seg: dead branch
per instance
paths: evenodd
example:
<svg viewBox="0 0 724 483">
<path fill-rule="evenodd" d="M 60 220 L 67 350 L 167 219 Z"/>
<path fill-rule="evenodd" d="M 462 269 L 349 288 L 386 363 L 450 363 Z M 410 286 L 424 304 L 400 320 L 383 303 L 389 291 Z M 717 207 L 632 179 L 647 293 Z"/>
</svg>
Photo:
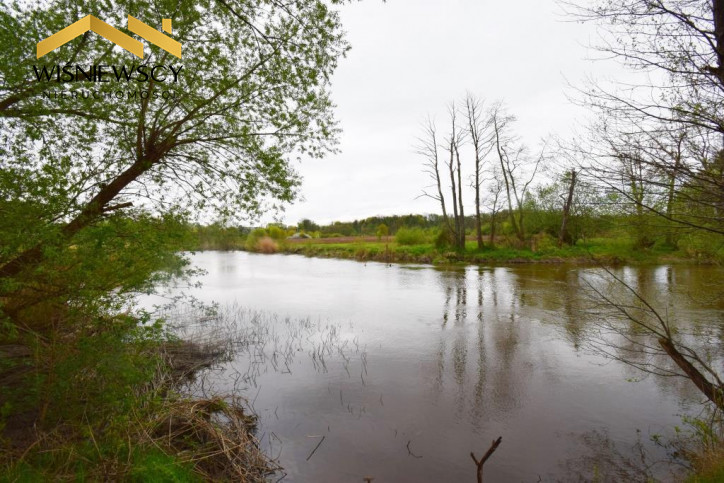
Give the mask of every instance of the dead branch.
<svg viewBox="0 0 724 483">
<path fill-rule="evenodd" d="M 485 463 L 498 447 L 502 441 L 502 436 L 497 439 L 492 441 L 492 443 L 490 447 L 480 460 L 476 458 L 473 452 L 470 453 L 470 455 L 477 467 L 477 483 L 483 483 L 483 466 Z"/>
</svg>

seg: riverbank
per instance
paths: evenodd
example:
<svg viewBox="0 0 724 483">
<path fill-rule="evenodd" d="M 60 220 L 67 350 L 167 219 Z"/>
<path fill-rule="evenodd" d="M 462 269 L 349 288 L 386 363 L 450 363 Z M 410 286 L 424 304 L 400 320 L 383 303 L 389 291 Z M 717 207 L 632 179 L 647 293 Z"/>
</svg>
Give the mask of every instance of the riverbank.
<svg viewBox="0 0 724 483">
<path fill-rule="evenodd" d="M 49 414 L 48 406 L 28 404 L 20 409 L 17 405 L 25 399 L 16 397 L 23 391 L 22 381 L 37 363 L 31 351 L 21 346 L 0 346 L 0 378 L 6 391 L 0 421 L 0 482 L 23 481 L 126 480 L 137 481 L 263 481 L 278 468 L 260 448 L 255 436 L 257 417 L 248 408 L 246 400 L 236 394 L 196 393 L 187 389 L 204 370 L 228 359 L 230 348 L 227 341 L 219 340 L 201 342 L 172 338 L 153 341 L 128 341 L 122 351 L 133 356 L 128 359 L 99 360 L 94 371 L 84 373 L 85 385 L 77 389 L 83 395 L 81 403 L 66 399 Z M 144 368 L 133 375 L 131 364 Z M 118 353 L 118 349 L 104 348 L 109 353 Z"/>
<path fill-rule="evenodd" d="M 630 241 L 610 239 L 594 239 L 571 246 L 558 247 L 552 244 L 534 245 L 530 248 L 517 248 L 509 246 L 485 247 L 479 251 L 475 241 L 467 241 L 465 251 L 455 251 L 448 249 L 438 249 L 433 244 L 401 245 L 392 240 L 388 241 L 373 241 L 368 238 L 350 238 L 339 241 L 335 239 L 287 240 L 275 243 L 277 252 L 325 258 L 353 259 L 360 261 L 374 261 L 388 263 L 417 263 L 441 265 L 458 264 L 525 264 L 530 263 L 553 264 L 630 264 L 688 263 L 703 264 L 718 264 L 722 262 L 717 258 L 668 247 L 654 247 L 647 249 L 637 249 Z"/>
</svg>

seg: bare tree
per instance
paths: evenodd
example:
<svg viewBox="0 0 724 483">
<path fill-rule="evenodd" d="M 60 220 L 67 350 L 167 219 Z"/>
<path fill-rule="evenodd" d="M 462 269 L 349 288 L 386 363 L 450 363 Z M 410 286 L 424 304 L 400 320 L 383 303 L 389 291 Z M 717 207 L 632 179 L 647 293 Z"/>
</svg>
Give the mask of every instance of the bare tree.
<svg viewBox="0 0 724 483">
<path fill-rule="evenodd" d="M 455 231 L 451 225 L 446 206 L 445 197 L 443 193 L 440 167 L 439 148 L 437 130 L 434 121 L 429 117 L 424 126 L 424 134 L 419 140 L 416 152 L 424 157 L 424 172 L 428 174 L 433 181 L 430 191 L 424 190 L 422 196 L 432 198 L 440 203 L 442 211 L 444 223 L 447 229 L 452 233 Z"/>
<path fill-rule="evenodd" d="M 490 110 L 490 115 L 494 133 L 494 143 L 504 183 L 510 220 L 514 231 L 517 237 L 521 242 L 525 242 L 524 215 L 524 200 L 532 183 L 543 158 L 543 153 L 532 163 L 525 147 L 519 144 L 516 138 L 510 133 L 515 117 L 506 113 L 502 104 L 498 103 Z M 533 170 L 526 182 L 521 180 L 521 176 L 524 176 L 524 170 L 532 164 Z"/>
<path fill-rule="evenodd" d="M 585 150 L 588 159 L 587 174 L 634 206 L 638 215 L 648 214 L 702 236 L 724 235 L 724 69 L 724 0 L 600 0 L 578 4 L 564 2 L 579 19 L 594 21 L 606 28 L 600 50 L 634 68 L 646 71 L 648 75 L 637 83 L 609 87 L 598 84 L 582 91 L 584 103 L 599 113 L 600 119 Z M 634 325 L 610 325 L 611 319 L 602 316 L 600 326 L 623 342 L 610 355 L 650 372 L 687 377 L 718 409 L 724 409 L 722 378 L 714 368 L 717 361 L 701 355 L 716 349 L 712 343 L 698 334 L 683 334 L 673 328 L 670 323 L 639 290 L 607 270 L 607 278 L 614 286 L 623 287 L 632 294 L 635 303 L 611 297 L 608 291 L 592 287 L 605 306 Z M 610 337 L 605 339 L 604 350 L 615 346 Z M 669 369 L 664 361 L 674 362 L 678 370 Z"/>
<path fill-rule="evenodd" d="M 570 242 L 570 236 L 568 232 L 568 224 L 573 203 L 574 192 L 576 184 L 577 174 L 576 170 L 572 169 L 569 173 L 569 186 L 568 195 L 565 201 L 563 208 L 561 228 L 558 239 L 558 246 L 561 247 L 564 242 Z"/>
<path fill-rule="evenodd" d="M 420 195 L 434 199 L 440 203 L 443 213 L 444 226 L 452 236 L 455 248 L 464 249 L 465 245 L 465 226 L 462 190 L 462 164 L 460 152 L 460 147 L 465 141 L 466 132 L 458 126 L 457 118 L 458 114 L 454 104 L 450 104 L 449 111 L 451 126 L 449 134 L 441 145 L 434 122 L 430 118 L 426 123 L 423 137 L 418 140 L 417 153 L 424 157 L 424 170 L 434 182 Z M 449 188 L 452 201 L 452 221 L 444 191 Z M 449 183 L 446 187 L 440 170 L 446 170 L 445 177 L 449 176 Z M 440 160 L 444 152 L 445 161 Z"/>
<path fill-rule="evenodd" d="M 490 222 L 491 226 L 489 238 L 489 246 L 495 247 L 496 232 L 498 216 L 503 206 L 501 197 L 504 187 L 504 183 L 502 180 L 502 175 L 497 167 L 494 167 L 493 170 L 490 184 L 488 186 L 488 208 L 490 211 Z"/>
<path fill-rule="evenodd" d="M 448 169 L 450 174 L 455 223 L 454 237 L 456 249 L 465 249 L 465 225 L 464 210 L 462 196 L 462 170 L 460 154 L 460 147 L 465 142 L 466 134 L 464 130 L 459 128 L 457 124 L 457 110 L 453 102 L 449 108 L 449 113 L 451 121 L 451 130 L 447 142 L 449 153 Z"/>
<path fill-rule="evenodd" d="M 635 69 L 646 71 L 649 75 L 635 83 L 628 82 L 625 86 L 595 84 L 581 91 L 583 103 L 599 113 L 602 120 L 595 128 L 597 134 L 590 144 L 590 159 L 598 161 L 596 169 L 607 165 L 606 157 L 616 156 L 614 152 L 595 146 L 601 139 L 614 138 L 619 151 L 626 145 L 637 147 L 642 165 L 658 176 L 650 179 L 649 188 L 655 188 L 656 196 L 650 196 L 640 203 L 642 210 L 683 228 L 724 234 L 724 88 L 724 0 L 612 0 L 573 5 L 578 2 L 563 2 L 577 18 L 596 22 L 605 27 L 605 33 L 598 49 L 607 56 L 616 58 Z M 604 170 L 599 177 L 610 178 Z"/>
<path fill-rule="evenodd" d="M 483 181 L 484 160 L 491 153 L 495 146 L 493 133 L 491 127 L 492 118 L 484 115 L 484 102 L 468 92 L 465 99 L 466 111 L 466 118 L 468 125 L 468 131 L 474 151 L 474 177 L 473 186 L 475 193 L 476 225 L 476 236 L 478 249 L 483 249 L 483 243 L 480 205 L 481 207 L 481 190 Z"/>
</svg>

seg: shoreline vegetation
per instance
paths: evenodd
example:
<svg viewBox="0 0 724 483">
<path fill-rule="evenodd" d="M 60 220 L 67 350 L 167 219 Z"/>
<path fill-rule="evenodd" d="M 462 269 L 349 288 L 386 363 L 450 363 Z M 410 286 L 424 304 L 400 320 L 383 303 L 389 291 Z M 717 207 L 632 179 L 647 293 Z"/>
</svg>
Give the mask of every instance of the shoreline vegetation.
<svg viewBox="0 0 724 483">
<path fill-rule="evenodd" d="M 525 237 L 519 237 L 503 212 L 496 215 L 499 219 L 495 221 L 491 214 L 481 214 L 480 235 L 475 217 L 466 217 L 461 225 L 466 226 L 463 246 L 440 215 L 414 215 L 376 216 L 349 222 L 336 221 L 323 226 L 305 218 L 296 225 L 274 223 L 261 227 L 230 226 L 219 223 L 187 226 L 187 250 L 192 251 L 215 250 L 243 250 L 260 253 L 287 253 L 314 257 L 347 259 L 388 263 L 418 263 L 438 265 L 463 264 L 489 264 L 556 263 L 617 265 L 626 264 L 687 263 L 721 265 L 724 261 L 724 238 L 717 234 L 657 224 L 657 220 L 632 218 L 624 215 L 572 215 L 567 222 L 566 237 L 559 234 L 563 214 L 558 210 L 533 207 L 525 211 Z"/>
<path fill-rule="evenodd" d="M 281 468 L 262 451 L 256 437 L 257 417 L 237 390 L 221 394 L 198 388 L 205 370 L 229 360 L 235 351 L 237 341 L 218 333 L 204 334 L 195 333 L 179 338 L 171 334 L 143 342 L 127 341 L 112 355 L 131 356 L 100 362 L 98 370 L 106 377 L 112 372 L 120 379 L 108 383 L 127 392 L 113 392 L 105 398 L 92 394 L 93 407 L 74 406 L 67 409 L 83 409 L 84 417 L 67 418 L 64 424 L 35 425 L 27 423 L 41 418 L 36 408 L 27 408 L 23 417 L 0 421 L 0 440 L 5 454 L 0 481 L 92 481 L 109 480 L 197 482 L 202 481 L 263 481 Z M 10 379 L 22 380 L 23 368 L 31 363 L 32 354 L 23 347 L 0 346 L 0 362 L 12 360 L 12 367 L 0 372 L 5 387 L 14 392 Z M 131 366 L 140 366 L 143 378 L 123 380 Z M 211 318 L 198 316 L 195 320 L 200 323 Z M 89 385 L 97 377 L 88 373 Z M 106 367 L 105 362 L 115 363 L 115 368 Z M 76 388 L 89 393 L 92 389 Z"/>
<path fill-rule="evenodd" d="M 656 246 L 648 248 L 637 248 L 634 240 L 609 238 L 596 238 L 579 241 L 573 245 L 558 247 L 546 236 L 534 237 L 525 248 L 508 239 L 500 237 L 494 246 L 487 245 L 481 250 L 477 249 L 475 240 L 468 236 L 465 251 L 442 247 L 436 247 L 433 243 L 401 244 L 392 236 L 381 238 L 366 236 L 299 239 L 275 239 L 265 235 L 250 241 L 250 236 L 240 236 L 222 241 L 203 239 L 188 247 L 192 251 L 216 250 L 221 251 L 239 250 L 267 254 L 278 253 L 302 255 L 307 257 L 330 258 L 388 263 L 412 263 L 440 265 L 468 264 L 472 265 L 495 264 L 594 264 L 619 265 L 687 263 L 709 265 L 721 265 L 724 259 L 721 255 L 667 246 Z"/>
<path fill-rule="evenodd" d="M 718 264 L 717 260 L 713 259 L 690 257 L 680 252 L 673 250 L 638 251 L 626 245 L 607 244 L 603 242 L 583 242 L 571 247 L 537 249 L 504 247 L 486 248 L 479 250 L 474 246 L 474 242 L 467 242 L 465 251 L 440 250 L 429 244 L 409 246 L 399 245 L 393 241 L 389 242 L 352 241 L 345 243 L 333 243 L 297 242 L 284 244 L 279 247 L 279 253 L 298 254 L 313 257 L 351 259 L 362 261 L 374 261 L 386 263 L 415 263 L 439 265 L 462 264 L 478 265 L 487 264 L 592 264 L 603 263 L 609 265 L 628 264 L 683 263 Z"/>
</svg>

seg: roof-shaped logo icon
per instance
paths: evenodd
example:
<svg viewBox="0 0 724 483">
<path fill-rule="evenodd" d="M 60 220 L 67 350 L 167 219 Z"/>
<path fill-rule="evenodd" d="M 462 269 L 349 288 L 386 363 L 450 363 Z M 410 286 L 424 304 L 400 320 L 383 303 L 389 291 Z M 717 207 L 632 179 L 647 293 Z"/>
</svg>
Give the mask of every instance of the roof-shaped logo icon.
<svg viewBox="0 0 724 483">
<path fill-rule="evenodd" d="M 41 57 L 90 30 L 98 34 L 142 59 L 144 55 L 142 43 L 92 15 L 87 16 L 43 40 L 37 43 L 37 59 Z M 182 47 L 180 43 L 128 14 L 128 30 L 179 58 L 182 54 Z M 168 33 L 172 33 L 172 19 L 162 19 L 162 29 Z"/>
</svg>

